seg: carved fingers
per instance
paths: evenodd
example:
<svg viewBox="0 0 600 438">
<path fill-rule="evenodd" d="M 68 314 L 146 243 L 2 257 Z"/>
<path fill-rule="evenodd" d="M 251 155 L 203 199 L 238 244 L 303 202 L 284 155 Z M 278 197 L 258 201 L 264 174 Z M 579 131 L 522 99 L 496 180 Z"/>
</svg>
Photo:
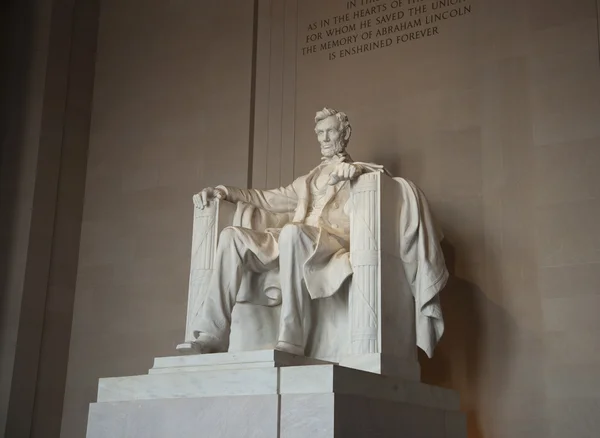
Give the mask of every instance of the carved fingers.
<svg viewBox="0 0 600 438">
<path fill-rule="evenodd" d="M 353 164 L 349 163 L 339 163 L 334 170 L 330 175 L 329 184 L 334 185 L 341 181 L 352 180 L 359 176 L 360 173 L 358 167 Z"/>
<path fill-rule="evenodd" d="M 215 188 L 213 192 L 215 198 L 221 200 L 225 200 L 226 198 L 226 192 L 223 190 L 219 188 Z"/>
<path fill-rule="evenodd" d="M 344 170 L 344 179 L 350 180 L 354 179 L 357 175 L 357 167 L 352 164 L 344 163 L 342 163 L 347 165 L 347 166 Z"/>
<path fill-rule="evenodd" d="M 204 189 L 197 194 L 193 196 L 193 202 L 195 207 L 198 208 L 203 209 L 208 206 L 210 202 L 214 199 L 225 199 L 226 195 L 225 191 L 219 188 L 214 188 L 210 187 Z"/>
<path fill-rule="evenodd" d="M 200 194 L 195 194 L 193 197 L 193 201 L 195 208 L 203 208 L 201 201 Z"/>
</svg>

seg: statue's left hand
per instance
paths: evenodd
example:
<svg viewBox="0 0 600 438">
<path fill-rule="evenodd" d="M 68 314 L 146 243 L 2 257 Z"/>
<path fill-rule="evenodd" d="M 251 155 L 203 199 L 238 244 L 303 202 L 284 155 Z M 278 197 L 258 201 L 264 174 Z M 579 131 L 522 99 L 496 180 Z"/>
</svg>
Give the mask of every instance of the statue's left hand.
<svg viewBox="0 0 600 438">
<path fill-rule="evenodd" d="M 203 209 L 208 206 L 210 201 L 217 199 L 225 200 L 227 196 L 226 192 L 223 188 L 217 187 L 215 188 L 209 187 L 202 190 L 202 191 L 197 194 L 193 196 L 193 202 L 196 208 Z"/>
<path fill-rule="evenodd" d="M 350 181 L 360 176 L 360 168 L 352 163 L 347 163 L 344 162 L 337 164 L 335 169 L 330 173 L 329 184 L 334 185 L 341 181 Z"/>
</svg>

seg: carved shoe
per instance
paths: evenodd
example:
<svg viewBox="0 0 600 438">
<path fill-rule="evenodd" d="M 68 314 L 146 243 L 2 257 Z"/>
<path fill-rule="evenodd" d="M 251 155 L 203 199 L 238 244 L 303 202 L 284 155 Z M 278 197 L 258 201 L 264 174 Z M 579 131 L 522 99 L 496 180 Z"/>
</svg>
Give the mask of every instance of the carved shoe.
<svg viewBox="0 0 600 438">
<path fill-rule="evenodd" d="M 275 350 L 281 351 L 295 355 L 300 356 L 304 356 L 304 348 L 284 341 L 278 341 L 275 347 Z"/>
<path fill-rule="evenodd" d="M 224 351 L 219 340 L 215 337 L 204 333 L 199 333 L 196 338 L 192 343 L 192 346 L 195 351 L 200 354 L 206 354 L 223 352 Z"/>
</svg>

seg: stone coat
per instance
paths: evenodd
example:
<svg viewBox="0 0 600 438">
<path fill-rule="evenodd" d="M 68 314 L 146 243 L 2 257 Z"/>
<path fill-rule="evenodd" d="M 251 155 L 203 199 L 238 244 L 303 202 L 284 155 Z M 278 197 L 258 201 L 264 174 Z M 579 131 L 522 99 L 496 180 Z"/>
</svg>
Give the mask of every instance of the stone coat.
<svg viewBox="0 0 600 438">
<path fill-rule="evenodd" d="M 347 208 L 350 197 L 350 184 L 347 180 L 327 187 L 323 208 L 318 221 L 319 234 L 313 254 L 304 265 L 304 279 L 311 298 L 315 299 L 329 297 L 338 291 L 344 282 L 353 273 L 349 258 L 349 245 L 350 221 Z M 245 189 L 219 186 L 227 192 L 227 200 L 238 203 L 244 203 L 278 215 L 281 226 L 285 223 L 303 223 L 307 215 L 311 201 L 309 183 L 326 166 L 322 163 L 307 174 L 296 179 L 288 186 L 269 190 Z M 255 292 L 242 290 L 237 300 L 264 304 L 264 297 L 253 296 Z M 277 235 L 281 229 L 268 227 L 265 231 Z M 339 157 L 337 162 L 350 161 L 345 157 Z M 278 305 L 276 299 L 269 305 Z M 257 228 L 254 226 L 245 225 L 249 228 Z"/>
<path fill-rule="evenodd" d="M 413 183 L 402 178 L 392 178 L 400 187 L 400 196 L 397 202 L 401 207 L 397 225 L 401 238 L 396 247 L 396 254 L 400 263 L 398 267 L 404 271 L 414 299 L 416 338 L 417 344 L 430 358 L 444 331 L 444 325 L 439 296 L 448 279 L 448 273 L 440 243 L 444 236 L 434 222 L 425 196 Z M 305 281 L 312 299 L 329 297 L 336 293 L 352 273 L 349 249 L 350 219 L 349 206 L 351 183 L 341 182 L 328 188 L 325 204 L 319 222 L 320 233 L 314 252 L 304 266 Z M 240 221 L 242 226 L 255 229 L 264 228 L 266 223 L 280 227 L 289 222 L 302 222 L 306 217 L 310 203 L 310 180 L 323 166 L 318 166 L 308 174 L 300 177 L 288 186 L 270 190 L 242 189 L 223 187 L 227 192 L 227 199 L 238 204 L 238 211 L 242 205 L 258 207 L 260 214 L 251 213 L 246 216 L 255 218 Z M 262 305 L 273 306 L 280 304 L 280 296 L 265 295 L 264 290 L 276 289 L 276 277 L 277 271 L 269 275 L 249 276 L 238 296 L 238 301 Z M 362 173 L 372 171 L 386 172 L 383 167 L 368 163 L 355 163 Z M 278 229 L 266 229 L 267 232 L 278 233 Z M 340 249 L 339 241 L 346 242 L 345 246 Z M 259 282 L 253 281 L 250 277 L 260 278 Z M 276 213 L 276 215 L 264 214 L 266 212 Z"/>
</svg>

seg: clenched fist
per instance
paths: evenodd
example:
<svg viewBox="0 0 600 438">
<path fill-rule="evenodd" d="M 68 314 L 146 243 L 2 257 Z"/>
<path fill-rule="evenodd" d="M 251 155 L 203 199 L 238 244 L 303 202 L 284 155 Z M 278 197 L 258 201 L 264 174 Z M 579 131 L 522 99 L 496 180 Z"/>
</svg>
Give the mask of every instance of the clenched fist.
<svg viewBox="0 0 600 438">
<path fill-rule="evenodd" d="M 221 188 L 215 188 L 209 187 L 204 189 L 200 192 L 193 196 L 193 201 L 196 208 L 204 209 L 205 207 L 209 205 L 209 202 L 215 199 L 225 200 L 227 195 L 226 191 Z"/>
<path fill-rule="evenodd" d="M 341 181 L 350 181 L 360 176 L 361 172 L 360 168 L 352 163 L 347 163 L 343 162 L 336 165 L 335 169 L 330 173 L 329 184 L 334 185 Z"/>
</svg>

